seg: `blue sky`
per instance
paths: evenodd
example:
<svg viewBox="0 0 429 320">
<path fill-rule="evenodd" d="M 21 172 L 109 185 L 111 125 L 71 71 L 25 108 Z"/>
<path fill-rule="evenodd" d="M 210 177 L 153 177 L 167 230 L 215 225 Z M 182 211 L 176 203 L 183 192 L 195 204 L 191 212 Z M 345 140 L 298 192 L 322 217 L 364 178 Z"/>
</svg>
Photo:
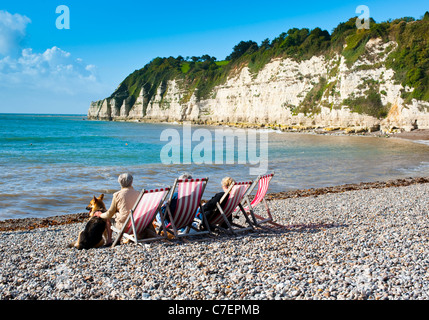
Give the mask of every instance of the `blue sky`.
<svg viewBox="0 0 429 320">
<path fill-rule="evenodd" d="M 320 27 L 331 32 L 334 27 L 356 15 L 356 6 L 367 5 L 371 15 L 377 22 L 407 16 L 419 18 L 429 9 L 428 1 L 358 1 L 354 2 L 334 1 L 257 1 L 253 0 L 241 1 L 127 1 L 65 1 L 61 0 L 27 1 L 0 3 L 0 113 L 14 112 L 25 113 L 86 113 L 91 101 L 109 96 L 126 76 L 135 70 L 139 69 L 156 57 L 198 56 L 208 54 L 221 60 L 231 53 L 233 47 L 242 40 L 253 40 L 259 43 L 266 38 L 272 39 L 291 28 L 311 28 Z M 66 5 L 70 11 L 70 29 L 57 29 L 56 22 L 58 15 L 55 8 L 60 5 Z"/>
</svg>

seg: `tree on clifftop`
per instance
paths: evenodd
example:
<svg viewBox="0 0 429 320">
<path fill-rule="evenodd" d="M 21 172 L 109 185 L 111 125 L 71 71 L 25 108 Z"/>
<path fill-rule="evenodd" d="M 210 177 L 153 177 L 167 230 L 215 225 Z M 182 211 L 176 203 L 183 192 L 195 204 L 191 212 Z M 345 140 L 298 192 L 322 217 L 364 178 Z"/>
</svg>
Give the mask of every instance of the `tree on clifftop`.
<svg viewBox="0 0 429 320">
<path fill-rule="evenodd" d="M 252 53 L 258 50 L 258 44 L 255 42 L 250 40 L 248 41 L 242 41 L 233 48 L 233 52 L 228 56 L 227 55 L 226 60 L 235 60 L 237 59 L 246 53 Z"/>
</svg>

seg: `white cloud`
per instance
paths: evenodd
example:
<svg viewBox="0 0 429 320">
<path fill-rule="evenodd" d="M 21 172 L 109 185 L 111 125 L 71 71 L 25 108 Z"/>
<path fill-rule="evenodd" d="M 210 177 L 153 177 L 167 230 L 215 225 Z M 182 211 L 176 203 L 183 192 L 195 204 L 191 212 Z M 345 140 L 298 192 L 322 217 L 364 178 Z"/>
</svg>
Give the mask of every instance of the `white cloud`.
<svg viewBox="0 0 429 320">
<path fill-rule="evenodd" d="M 4 87 L 17 86 L 33 89 L 49 89 L 56 92 L 70 94 L 76 94 L 82 91 L 88 92 L 90 90 L 97 88 L 98 84 L 96 73 L 96 66 L 85 64 L 82 59 L 74 59 L 70 53 L 55 46 L 47 49 L 42 53 L 35 53 L 31 48 L 23 49 L 20 56 L 16 58 L 12 58 L 9 56 L 0 59 L 0 86 Z"/>
<path fill-rule="evenodd" d="M 68 97 L 69 104 L 74 101 L 80 104 L 89 105 L 89 97 L 95 97 L 104 96 L 110 90 L 98 80 L 96 66 L 86 63 L 80 58 L 73 57 L 71 53 L 54 46 L 42 52 L 34 52 L 32 48 L 23 48 L 22 43 L 26 36 L 26 25 L 32 21 L 27 17 L 19 14 L 11 14 L 6 11 L 0 11 L 0 95 L 3 99 L 0 103 L 0 113 L 2 108 L 7 111 L 21 105 L 27 105 L 32 96 L 36 95 L 45 102 L 39 102 L 39 108 L 34 104 L 35 111 L 47 104 L 64 104 L 64 94 Z M 57 100 L 53 100 L 55 96 Z"/>
<path fill-rule="evenodd" d="M 13 14 L 13 15 L 6 11 L 0 10 L 0 55 L 6 56 L 7 55 L 14 54 L 18 50 L 19 52 L 20 45 L 26 34 L 26 25 L 32 21 L 28 17 L 18 14 Z"/>
</svg>

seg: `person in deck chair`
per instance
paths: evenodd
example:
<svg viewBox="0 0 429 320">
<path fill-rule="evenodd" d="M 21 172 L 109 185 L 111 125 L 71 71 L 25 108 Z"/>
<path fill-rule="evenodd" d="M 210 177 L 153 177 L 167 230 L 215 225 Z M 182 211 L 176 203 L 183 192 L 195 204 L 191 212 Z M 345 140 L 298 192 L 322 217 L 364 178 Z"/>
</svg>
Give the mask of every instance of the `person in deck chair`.
<svg viewBox="0 0 429 320">
<path fill-rule="evenodd" d="M 96 214 L 100 217 L 106 220 L 110 220 L 111 218 L 115 217 L 115 227 L 119 230 L 121 230 L 131 210 L 134 206 L 139 196 L 140 192 L 134 189 L 132 185 L 133 181 L 133 176 L 128 173 L 124 173 L 118 176 L 118 182 L 122 189 L 114 193 L 110 208 L 105 212 L 101 214 Z M 148 227 L 148 232 L 153 231 L 153 234 L 155 234 L 155 230 L 152 225 Z M 111 236 L 111 232 L 110 227 L 108 231 Z"/>
<path fill-rule="evenodd" d="M 177 202 L 178 195 L 178 192 L 176 191 L 172 196 L 170 206 L 170 210 L 174 220 L 174 216 Z M 170 222 L 170 218 L 166 209 L 166 207 L 167 201 L 165 201 L 161 207 L 162 214 L 164 215 L 165 219 L 165 223 L 167 226 Z M 183 173 L 179 178 L 180 180 L 185 179 L 192 179 L 192 175 L 188 173 Z M 159 212 L 156 217 L 156 220 L 159 225 L 161 225 L 161 217 Z"/>
<path fill-rule="evenodd" d="M 219 202 L 224 195 L 228 190 L 232 183 L 236 181 L 230 177 L 224 177 L 221 182 L 222 190 L 224 191 L 216 193 L 210 200 L 208 200 L 202 207 L 203 211 L 206 216 L 207 220 L 210 221 L 210 219 L 216 210 L 217 208 L 216 203 Z M 195 218 L 200 220 L 201 222 L 202 220 L 202 215 L 200 211 L 201 210 L 198 210 Z M 226 203 L 229 196 L 229 194 L 223 201 L 221 204 L 222 209 L 225 203 Z M 232 219 L 232 215 L 229 218 L 231 222 Z M 203 224 L 200 225 L 203 226 Z"/>
</svg>

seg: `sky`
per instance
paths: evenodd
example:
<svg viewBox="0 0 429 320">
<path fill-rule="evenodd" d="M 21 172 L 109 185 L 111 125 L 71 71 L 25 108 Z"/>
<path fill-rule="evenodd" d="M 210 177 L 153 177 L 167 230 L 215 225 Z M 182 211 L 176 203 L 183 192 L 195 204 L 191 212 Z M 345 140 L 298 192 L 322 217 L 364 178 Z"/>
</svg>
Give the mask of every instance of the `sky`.
<svg viewBox="0 0 429 320">
<path fill-rule="evenodd" d="M 355 9 L 360 5 L 366 5 L 372 18 L 379 22 L 406 16 L 420 19 L 429 8 L 428 1 L 367 1 L 361 0 L 348 2 L 336 0 L 312 1 L 247 0 L 187 1 L 128 1 L 101 1 L 97 0 L 83 1 L 50 0 L 32 1 L 1 1 L 0 6 L 0 113 L 86 114 L 91 101 L 99 100 L 109 96 L 126 76 L 158 57 L 197 56 L 208 54 L 222 60 L 232 52 L 233 47 L 241 41 L 253 40 L 259 43 L 266 38 L 272 39 L 291 28 L 312 28 L 319 27 L 330 32 L 339 24 L 363 13 Z"/>
</svg>

